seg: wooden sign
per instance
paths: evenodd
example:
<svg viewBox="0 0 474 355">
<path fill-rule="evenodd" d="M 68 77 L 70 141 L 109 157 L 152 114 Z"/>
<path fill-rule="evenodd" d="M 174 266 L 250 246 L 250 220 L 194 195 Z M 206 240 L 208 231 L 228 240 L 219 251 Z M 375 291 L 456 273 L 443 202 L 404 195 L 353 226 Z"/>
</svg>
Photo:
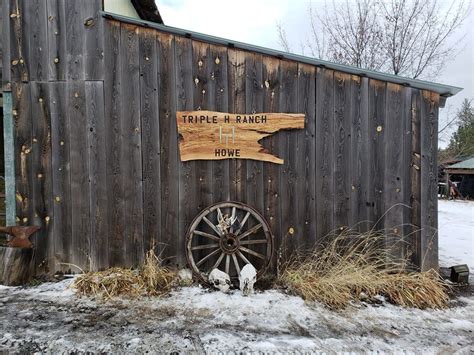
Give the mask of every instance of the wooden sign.
<svg viewBox="0 0 474 355">
<path fill-rule="evenodd" d="M 260 160 L 279 164 L 283 164 L 283 160 L 267 151 L 259 141 L 281 130 L 304 129 L 305 114 L 266 113 L 246 114 L 236 114 L 208 111 L 179 111 L 177 115 L 178 132 L 181 137 L 179 144 L 181 161 L 200 160 L 247 159 Z"/>
</svg>

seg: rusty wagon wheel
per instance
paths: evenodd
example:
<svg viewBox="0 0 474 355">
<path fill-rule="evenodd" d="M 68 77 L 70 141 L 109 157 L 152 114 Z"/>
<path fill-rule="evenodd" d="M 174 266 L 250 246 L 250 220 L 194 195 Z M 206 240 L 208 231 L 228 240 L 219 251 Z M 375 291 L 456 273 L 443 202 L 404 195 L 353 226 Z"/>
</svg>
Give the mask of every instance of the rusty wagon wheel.
<svg viewBox="0 0 474 355">
<path fill-rule="evenodd" d="M 251 207 L 242 203 L 234 202 L 221 202 L 208 207 L 196 216 L 189 229 L 186 238 L 186 253 L 188 262 L 194 273 L 206 282 L 209 272 L 216 268 L 229 274 L 234 281 L 238 276 L 242 267 L 248 263 L 252 264 L 257 271 L 257 278 L 264 273 L 270 262 L 273 254 L 273 237 L 268 224 L 258 211 Z"/>
</svg>

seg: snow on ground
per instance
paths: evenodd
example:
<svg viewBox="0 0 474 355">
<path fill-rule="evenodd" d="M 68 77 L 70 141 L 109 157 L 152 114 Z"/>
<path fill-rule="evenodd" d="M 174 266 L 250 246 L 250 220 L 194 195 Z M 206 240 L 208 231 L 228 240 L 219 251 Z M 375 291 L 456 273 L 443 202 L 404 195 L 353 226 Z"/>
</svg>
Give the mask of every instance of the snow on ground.
<svg viewBox="0 0 474 355">
<path fill-rule="evenodd" d="M 317 304 L 307 304 L 301 298 L 288 295 L 281 291 L 271 290 L 244 297 L 237 291 L 227 294 L 209 291 L 200 287 L 183 288 L 172 293 L 169 297 L 134 300 L 118 300 L 106 303 L 78 297 L 70 287 L 72 279 L 56 283 L 46 283 L 36 287 L 26 288 L 0 286 L 0 351 L 61 353 L 68 352 L 94 352 L 127 353 L 187 351 L 208 352 L 222 351 L 257 352 L 372 352 L 447 353 L 474 354 L 474 296 L 458 298 L 447 310 L 428 310 L 406 309 L 387 304 L 377 305 L 358 304 L 340 312 L 331 311 Z M 440 263 L 446 267 L 456 263 L 468 263 L 473 270 L 473 221 L 474 203 L 440 201 L 439 225 Z"/>
<path fill-rule="evenodd" d="M 474 201 L 455 201 L 439 200 L 438 205 L 439 212 L 438 217 L 439 252 L 440 266 L 448 267 L 458 264 L 468 264 L 471 272 L 474 273 Z"/>
</svg>

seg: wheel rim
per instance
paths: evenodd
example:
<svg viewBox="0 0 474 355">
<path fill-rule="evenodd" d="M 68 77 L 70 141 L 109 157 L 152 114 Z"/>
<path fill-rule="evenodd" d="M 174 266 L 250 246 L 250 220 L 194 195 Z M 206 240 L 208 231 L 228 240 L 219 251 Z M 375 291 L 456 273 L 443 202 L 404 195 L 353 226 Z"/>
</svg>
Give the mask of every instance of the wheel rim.
<svg viewBox="0 0 474 355">
<path fill-rule="evenodd" d="M 268 224 L 258 211 L 246 204 L 235 202 L 221 202 L 206 208 L 195 217 L 188 231 L 186 239 L 186 254 L 189 265 L 195 274 L 202 280 L 207 282 L 207 277 L 210 271 L 215 268 L 225 272 L 233 279 L 237 279 L 240 271 L 244 265 L 249 263 L 253 265 L 257 271 L 257 277 L 263 275 L 271 260 L 273 253 L 273 237 Z"/>
</svg>

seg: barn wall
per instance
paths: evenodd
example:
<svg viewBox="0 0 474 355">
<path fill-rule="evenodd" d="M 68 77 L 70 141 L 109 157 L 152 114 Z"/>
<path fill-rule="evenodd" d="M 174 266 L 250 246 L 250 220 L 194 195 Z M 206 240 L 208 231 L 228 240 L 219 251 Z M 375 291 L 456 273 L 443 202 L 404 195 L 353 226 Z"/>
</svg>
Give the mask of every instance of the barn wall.
<svg viewBox="0 0 474 355">
<path fill-rule="evenodd" d="M 72 263 L 84 268 L 98 269 L 114 265 L 133 266 L 142 262 L 145 249 L 159 245 L 170 264 L 185 265 L 184 241 L 187 228 L 198 212 L 212 203 L 228 200 L 240 201 L 256 207 L 270 223 L 278 249 L 284 238 L 292 248 L 312 246 L 331 231 L 354 226 L 360 230 L 383 229 L 388 230 L 386 242 L 405 241 L 394 253 L 409 256 L 424 269 L 437 266 L 436 173 L 438 94 L 236 49 L 205 43 L 143 27 L 99 18 L 100 1 L 32 1 L 28 8 L 23 1 L 3 1 L 5 7 L 23 13 L 20 17 L 3 17 L 9 24 L 10 63 L 22 57 L 11 69 L 11 76 L 15 121 L 17 224 L 40 224 L 43 230 L 36 237 L 38 270 L 65 268 L 59 263 Z M 281 132 L 263 141 L 263 145 L 285 160 L 284 165 L 245 160 L 179 162 L 176 110 L 196 110 L 200 109 L 239 113 L 266 112 L 306 113 L 305 130 Z"/>
</svg>

